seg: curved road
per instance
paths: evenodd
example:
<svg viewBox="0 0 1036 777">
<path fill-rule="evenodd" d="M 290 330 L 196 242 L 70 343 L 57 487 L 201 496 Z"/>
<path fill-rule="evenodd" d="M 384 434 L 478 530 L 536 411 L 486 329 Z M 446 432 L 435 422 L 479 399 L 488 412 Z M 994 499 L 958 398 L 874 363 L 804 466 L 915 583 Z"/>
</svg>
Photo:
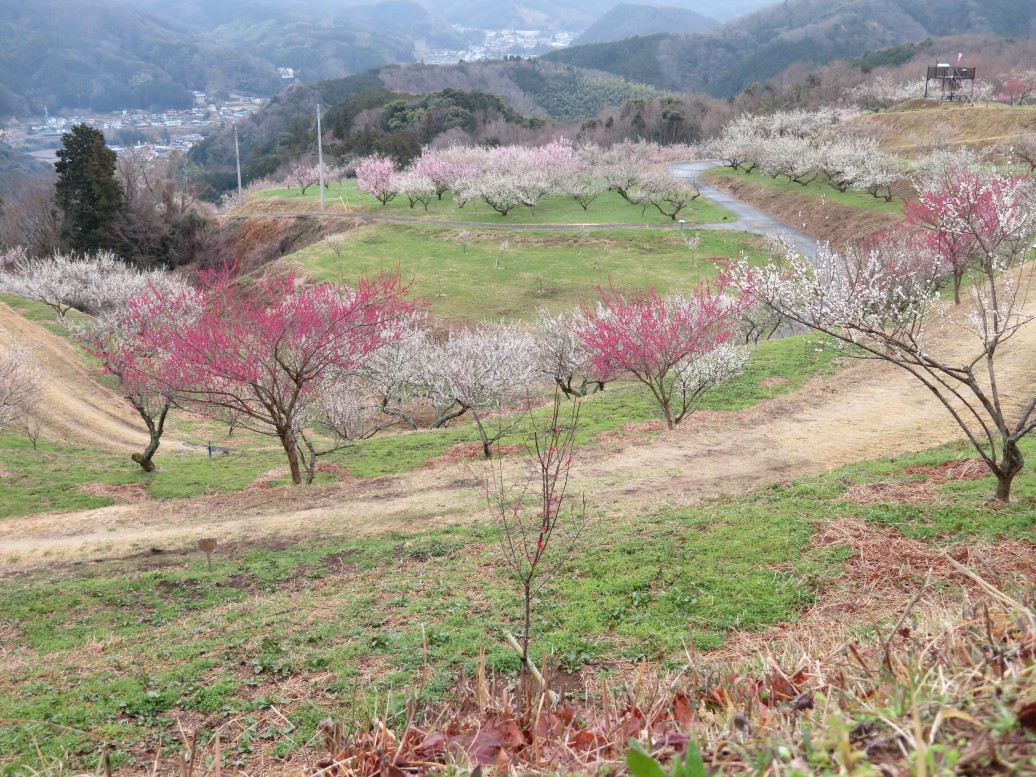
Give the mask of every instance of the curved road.
<svg viewBox="0 0 1036 777">
<path fill-rule="evenodd" d="M 789 236 L 792 243 L 800 253 L 812 259 L 816 256 L 817 241 L 802 231 L 784 223 L 763 212 L 708 184 L 701 178 L 702 174 L 712 168 L 722 166 L 721 162 L 711 161 L 672 164 L 669 169 L 673 175 L 691 181 L 702 194 L 714 203 L 732 212 L 736 217 L 736 221 L 717 224 L 695 225 L 696 229 L 736 230 L 761 235 L 783 233 Z"/>
<path fill-rule="evenodd" d="M 717 223 L 685 225 L 690 229 L 725 230 L 742 231 L 760 235 L 783 233 L 789 236 L 799 252 L 811 258 L 815 258 L 817 241 L 801 231 L 705 183 L 701 178 L 703 172 L 723 164 L 714 160 L 673 164 L 668 168 L 675 176 L 688 180 L 709 200 L 733 213 L 736 220 Z M 677 229 L 683 227 L 677 222 L 653 224 L 513 224 L 424 219 L 419 217 L 389 216 L 376 214 L 319 212 L 274 213 L 259 214 L 264 217 L 305 217 L 347 219 L 354 221 L 418 224 L 432 226 L 487 230 L 536 231 L 596 230 Z M 242 220 L 256 217 L 244 214 L 224 216 L 224 218 Z"/>
</svg>

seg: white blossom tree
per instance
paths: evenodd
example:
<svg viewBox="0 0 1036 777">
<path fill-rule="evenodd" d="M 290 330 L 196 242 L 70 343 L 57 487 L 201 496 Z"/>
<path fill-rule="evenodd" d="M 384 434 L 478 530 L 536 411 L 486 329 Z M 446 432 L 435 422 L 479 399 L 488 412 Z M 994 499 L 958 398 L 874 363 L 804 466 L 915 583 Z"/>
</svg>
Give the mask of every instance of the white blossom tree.
<svg viewBox="0 0 1036 777">
<path fill-rule="evenodd" d="M 592 373 L 591 354 L 575 332 L 582 320 L 582 314 L 579 310 L 568 314 L 563 313 L 555 315 L 544 309 L 540 309 L 535 325 L 538 368 L 541 374 L 554 383 L 567 397 L 581 397 L 603 390 L 605 383 L 604 379 Z"/>
<path fill-rule="evenodd" d="M 152 288 L 167 289 L 179 288 L 182 284 L 174 275 L 161 271 L 140 272 L 125 264 L 112 252 L 100 252 L 95 255 L 81 256 L 62 254 L 41 258 L 17 257 L 9 267 L 0 270 L 0 290 L 40 302 L 52 308 L 61 320 L 72 309 L 94 314 L 144 293 Z"/>
<path fill-rule="evenodd" d="M 410 170 L 406 170 L 396 176 L 395 187 L 408 201 L 411 209 L 415 208 L 417 203 L 421 203 L 426 212 L 432 198 L 437 195 L 437 185 L 432 179 L 423 174 Z"/>
<path fill-rule="evenodd" d="M 884 241 L 864 250 L 850 247 L 840 254 L 822 246 L 813 261 L 797 253 L 790 243 L 779 244 L 778 255 L 763 268 L 754 268 L 744 261 L 732 262 L 726 281 L 748 300 L 762 301 L 783 316 L 904 369 L 928 389 L 949 412 L 997 480 L 996 499 L 1009 501 L 1012 482 L 1025 463 L 1017 443 L 1036 427 L 1036 392 L 1027 380 L 1010 387 L 1001 363 L 1019 330 L 1035 318 L 1028 300 L 1036 264 L 1010 264 L 995 255 L 972 273 L 971 305 L 950 308 L 938 296 L 947 269 L 934 251 L 928 260 L 920 259 L 915 245 Z M 946 347 L 934 330 L 952 333 L 962 331 L 972 334 L 975 348 L 963 355 L 951 344 Z"/>
<path fill-rule="evenodd" d="M 433 399 L 441 404 L 455 404 L 472 418 L 478 432 L 484 455 L 487 459 L 492 457 L 492 445 L 514 426 L 518 419 L 515 415 L 506 421 L 499 417 L 496 428 L 491 427 L 493 412 L 514 404 L 527 396 L 537 383 L 536 345 L 532 335 L 511 324 L 482 323 L 473 329 L 451 333 L 445 343 L 430 352 L 428 368 Z"/>
</svg>

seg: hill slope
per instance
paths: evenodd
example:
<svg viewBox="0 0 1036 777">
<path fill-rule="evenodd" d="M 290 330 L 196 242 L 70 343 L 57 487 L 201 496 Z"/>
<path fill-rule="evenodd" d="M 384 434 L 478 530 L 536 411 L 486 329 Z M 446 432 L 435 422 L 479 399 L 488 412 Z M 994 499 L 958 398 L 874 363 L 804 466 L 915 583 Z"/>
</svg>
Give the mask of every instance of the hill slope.
<svg viewBox="0 0 1036 777">
<path fill-rule="evenodd" d="M 0 347 L 6 348 L 10 343 L 34 349 L 36 361 L 42 367 L 44 394 L 40 409 L 47 438 L 65 442 L 107 449 L 134 451 L 143 449 L 148 440 L 143 424 L 124 400 L 96 380 L 96 374 L 84 366 L 79 354 L 68 342 L 35 323 L 29 321 L 0 301 Z"/>
<path fill-rule="evenodd" d="M 670 89 L 702 88 L 719 97 L 737 93 L 750 84 L 775 77 L 795 61 L 816 65 L 932 36 L 973 33 L 1036 38 L 1036 5 L 1027 0 L 945 0 L 856 0 L 833 5 L 823 0 L 789 0 L 777 6 L 769 7 L 705 33 L 663 35 L 572 48 L 548 54 L 544 59 L 606 71 Z"/>
<path fill-rule="evenodd" d="M 691 10 L 672 6 L 653 6 L 621 3 L 610 10 L 573 41 L 574 46 L 621 40 L 630 37 L 672 32 L 704 32 L 719 26 L 719 21 Z"/>
<path fill-rule="evenodd" d="M 66 0 L 38 0 L 32 3 L 2 3 L 0 12 L 0 115 L 42 114 L 44 109 L 87 108 L 100 111 L 136 107 L 185 107 L 192 103 L 191 89 L 206 91 L 237 88 L 268 95 L 280 88 L 280 78 L 272 65 L 211 41 L 187 27 L 128 8 L 113 0 L 78 0 L 72 9 Z"/>
</svg>

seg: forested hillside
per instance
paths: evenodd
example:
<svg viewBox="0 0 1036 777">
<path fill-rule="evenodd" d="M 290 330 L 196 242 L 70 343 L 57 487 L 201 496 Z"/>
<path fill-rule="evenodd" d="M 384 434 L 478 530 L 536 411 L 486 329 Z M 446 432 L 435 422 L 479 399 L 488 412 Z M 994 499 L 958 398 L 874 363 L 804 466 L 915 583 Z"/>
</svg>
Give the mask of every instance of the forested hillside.
<svg viewBox="0 0 1036 777">
<path fill-rule="evenodd" d="M 666 96 L 654 87 L 533 60 L 515 60 L 503 62 L 465 63 L 454 66 L 399 65 L 318 83 L 297 85 L 283 92 L 252 117 L 238 125 L 239 140 L 246 178 L 268 175 L 286 161 L 315 149 L 315 112 L 318 101 L 324 108 L 327 127 L 337 142 L 330 150 L 344 155 L 386 153 L 404 161 L 419 152 L 419 147 L 446 133 L 469 142 L 516 141 L 515 133 L 538 129 L 546 118 L 580 122 L 595 116 L 608 106 L 622 106 L 632 101 L 658 101 Z M 208 139 L 194 150 L 191 157 L 217 191 L 235 183 L 233 133 L 228 129 Z M 661 131 L 685 140 L 690 127 L 676 128 L 668 112 Z M 627 120 L 646 121 L 635 107 Z"/>
<path fill-rule="evenodd" d="M 622 40 L 633 36 L 675 32 L 703 32 L 719 26 L 719 22 L 713 18 L 691 10 L 672 6 L 658 6 L 621 3 L 615 6 L 573 41 L 573 45 L 579 45 Z"/>
<path fill-rule="evenodd" d="M 571 48 L 546 55 L 545 59 L 608 72 L 668 89 L 702 88 L 715 96 L 733 95 L 752 83 L 774 78 L 794 63 L 820 64 L 935 36 L 980 33 L 1033 38 L 1036 34 L 1036 5 L 1028 0 L 945 0 L 856 0 L 835 6 L 823 0 L 787 0 L 706 33 L 661 35 Z"/>
<path fill-rule="evenodd" d="M 129 107 L 181 107 L 191 105 L 191 89 L 210 91 L 239 88 L 266 95 L 279 89 L 280 78 L 272 65 L 209 40 L 184 26 L 137 11 L 132 11 L 114 0 L 80 0 L 73 14 L 64 0 L 37 0 L 32 3 L 0 3 L 0 115 L 42 114 L 45 107 L 53 111 L 65 106 L 105 110 Z"/>
</svg>

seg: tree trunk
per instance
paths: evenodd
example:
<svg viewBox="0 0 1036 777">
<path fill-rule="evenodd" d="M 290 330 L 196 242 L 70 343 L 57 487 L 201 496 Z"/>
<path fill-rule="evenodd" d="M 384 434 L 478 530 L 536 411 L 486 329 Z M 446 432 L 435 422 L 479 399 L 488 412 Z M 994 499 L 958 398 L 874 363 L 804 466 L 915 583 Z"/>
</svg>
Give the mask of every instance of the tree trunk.
<svg viewBox="0 0 1036 777">
<path fill-rule="evenodd" d="M 1002 463 L 995 473 L 998 481 L 995 499 L 1007 504 L 1010 500 L 1010 491 L 1015 476 L 1023 469 L 1024 459 L 1015 441 L 1009 440 L 1004 443 Z"/>
<path fill-rule="evenodd" d="M 296 443 L 294 436 L 286 432 L 279 434 L 279 437 L 288 459 L 292 482 L 295 486 L 302 484 L 302 478 Z"/>
<path fill-rule="evenodd" d="M 152 418 L 143 405 L 134 403 L 136 409 L 148 427 L 150 438 L 149 444 L 142 453 L 135 453 L 130 458 L 141 467 L 144 472 L 155 472 L 155 466 L 152 459 L 159 447 L 161 438 L 164 428 L 164 423 L 170 406 L 168 403 L 164 405 L 157 418 Z"/>
</svg>

